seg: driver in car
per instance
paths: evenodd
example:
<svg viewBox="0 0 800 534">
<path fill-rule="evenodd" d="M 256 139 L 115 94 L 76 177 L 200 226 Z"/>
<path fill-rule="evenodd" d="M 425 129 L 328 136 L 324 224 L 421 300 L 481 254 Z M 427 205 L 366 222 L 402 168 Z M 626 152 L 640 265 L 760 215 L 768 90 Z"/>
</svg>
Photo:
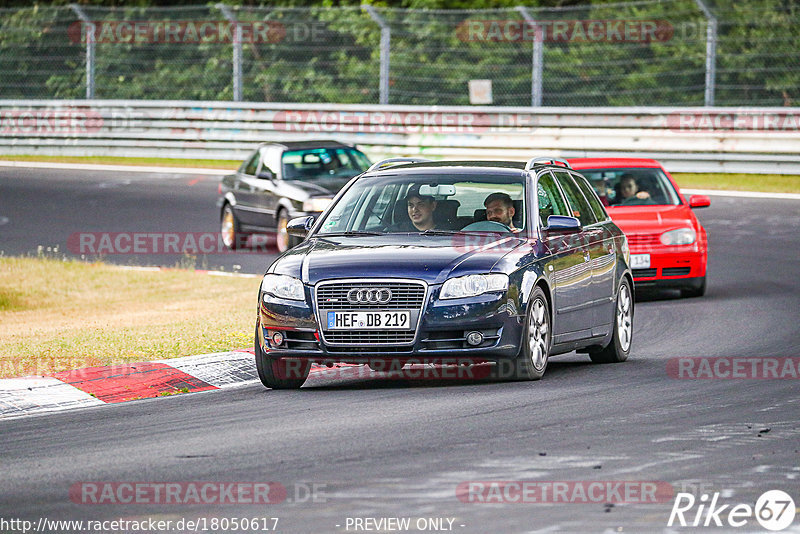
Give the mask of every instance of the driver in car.
<svg viewBox="0 0 800 534">
<path fill-rule="evenodd" d="M 486 208 L 486 214 L 487 220 L 503 224 L 508 227 L 513 232 L 518 234 L 521 230 L 514 227 L 513 220 L 515 213 L 515 208 L 512 199 L 507 193 L 500 192 L 496 192 L 491 194 L 485 199 L 484 204 Z"/>
<path fill-rule="evenodd" d="M 415 185 L 410 188 L 405 198 L 408 219 L 394 224 L 387 228 L 386 231 L 391 232 L 410 232 L 431 230 L 435 228 L 434 213 L 437 207 L 437 203 L 434 197 L 420 194 L 420 185 Z"/>
<path fill-rule="evenodd" d="M 408 215 L 414 227 L 419 231 L 432 230 L 435 226 L 433 215 L 438 203 L 433 197 L 429 196 L 420 195 L 419 188 L 412 188 L 410 192 L 406 196 Z"/>
<path fill-rule="evenodd" d="M 641 201 L 645 201 L 650 200 L 650 194 L 646 191 L 639 190 L 638 184 L 634 175 L 627 173 L 629 174 L 623 174 L 619 183 L 620 197 L 619 202 L 620 204 L 633 203 L 638 200 Z"/>
</svg>

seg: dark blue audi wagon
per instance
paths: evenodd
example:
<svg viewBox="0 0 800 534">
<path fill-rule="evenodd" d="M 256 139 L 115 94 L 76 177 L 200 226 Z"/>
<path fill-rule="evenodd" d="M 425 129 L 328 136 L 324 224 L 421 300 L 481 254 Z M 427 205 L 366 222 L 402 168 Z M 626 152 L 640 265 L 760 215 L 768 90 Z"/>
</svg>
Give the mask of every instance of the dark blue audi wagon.
<svg viewBox="0 0 800 534">
<path fill-rule="evenodd" d="M 498 377 L 535 381 L 543 376 L 550 356 L 575 350 L 587 353 L 594 362 L 620 362 L 626 360 L 631 348 L 634 301 L 627 239 L 609 217 L 589 182 L 561 159 L 535 158 L 526 163 L 465 161 L 435 162 L 410 158 L 395 158 L 377 163 L 350 181 L 319 217 L 300 217 L 289 222 L 287 231 L 305 240 L 275 260 L 261 282 L 255 336 L 255 356 L 259 377 L 265 386 L 278 389 L 300 388 L 314 363 L 340 362 L 376 366 L 376 362 L 435 363 L 452 357 L 510 371 Z"/>
</svg>

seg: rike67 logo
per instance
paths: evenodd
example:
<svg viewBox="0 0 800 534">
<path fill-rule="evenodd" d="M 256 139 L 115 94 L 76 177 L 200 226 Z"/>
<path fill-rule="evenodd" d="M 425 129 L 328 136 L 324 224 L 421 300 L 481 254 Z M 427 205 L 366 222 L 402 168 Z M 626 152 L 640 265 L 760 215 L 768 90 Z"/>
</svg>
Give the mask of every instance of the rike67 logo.
<svg viewBox="0 0 800 534">
<path fill-rule="evenodd" d="M 733 505 L 719 503 L 720 494 L 716 491 L 710 499 L 708 494 L 702 494 L 698 500 L 691 493 L 677 493 L 667 526 L 693 527 L 747 527 L 751 531 L 754 527 L 751 522 L 753 518 L 764 528 L 771 531 L 780 531 L 785 529 L 793 523 L 796 512 L 795 503 L 791 496 L 780 490 L 769 490 L 762 494 L 757 500 L 754 506 L 742 503 Z"/>
</svg>

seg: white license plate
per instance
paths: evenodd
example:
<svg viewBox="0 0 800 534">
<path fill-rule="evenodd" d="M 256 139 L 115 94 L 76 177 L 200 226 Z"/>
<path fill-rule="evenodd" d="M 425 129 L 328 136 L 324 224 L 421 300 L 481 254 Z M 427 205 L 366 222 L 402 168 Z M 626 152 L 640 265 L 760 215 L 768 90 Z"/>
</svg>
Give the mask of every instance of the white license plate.
<svg viewBox="0 0 800 534">
<path fill-rule="evenodd" d="M 631 254 L 631 268 L 633 269 L 650 268 L 650 254 Z"/>
<path fill-rule="evenodd" d="M 411 320 L 411 315 L 409 311 L 327 311 L 327 330 L 334 330 L 391 329 L 408 330 L 412 329 Z"/>
</svg>

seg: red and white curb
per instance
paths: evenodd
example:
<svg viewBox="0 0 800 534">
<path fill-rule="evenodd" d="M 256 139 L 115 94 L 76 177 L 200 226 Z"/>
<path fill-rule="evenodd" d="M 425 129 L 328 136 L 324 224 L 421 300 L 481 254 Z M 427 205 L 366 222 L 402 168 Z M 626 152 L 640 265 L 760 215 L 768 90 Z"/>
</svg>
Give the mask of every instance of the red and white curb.
<svg viewBox="0 0 800 534">
<path fill-rule="evenodd" d="M 45 412 L 49 412 L 193 392 L 220 389 L 258 380 L 253 354 L 244 350 L 185 357 L 159 361 L 80 369 L 56 373 L 47 376 L 0 379 L 0 419 L 10 418 Z"/>
<path fill-rule="evenodd" d="M 149 362 L 143 362 L 120 365 L 86 368 L 61 372 L 46 376 L 0 379 L 0 420 L 15 418 L 36 414 L 125 402 L 147 398 L 165 397 L 179 394 L 228 388 L 258 381 L 253 350 L 242 350 L 192 356 Z M 311 373 L 316 374 L 327 370 L 326 366 L 312 365 Z M 336 368 L 357 366 L 349 364 L 335 364 Z"/>
</svg>

